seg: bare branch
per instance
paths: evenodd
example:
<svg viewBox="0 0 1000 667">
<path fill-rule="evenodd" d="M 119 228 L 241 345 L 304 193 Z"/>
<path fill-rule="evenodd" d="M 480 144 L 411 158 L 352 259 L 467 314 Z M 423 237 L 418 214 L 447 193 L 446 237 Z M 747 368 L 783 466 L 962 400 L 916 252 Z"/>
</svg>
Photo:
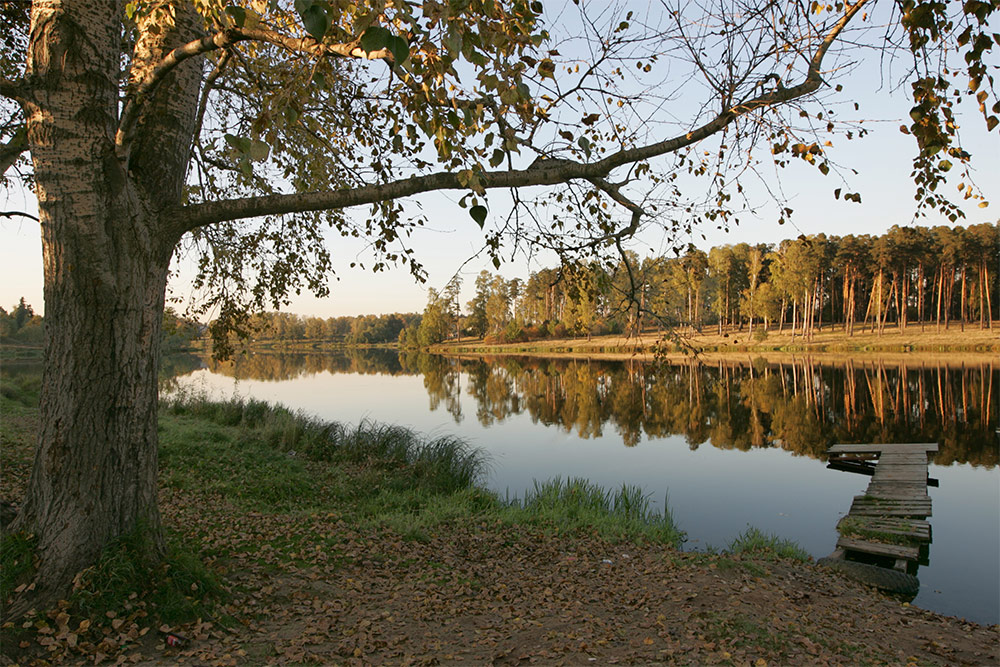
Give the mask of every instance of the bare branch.
<svg viewBox="0 0 1000 667">
<path fill-rule="evenodd" d="M 746 100 L 722 112 L 704 124 L 684 134 L 659 142 L 616 152 L 599 161 L 584 163 L 567 160 L 536 160 L 529 168 L 485 172 L 480 175 L 480 182 L 485 189 L 512 188 L 557 184 L 576 179 L 587 179 L 614 197 L 613 187 L 606 183 L 601 188 L 601 181 L 615 168 L 675 152 L 715 134 L 737 119 L 759 109 L 783 104 L 814 93 L 823 85 L 821 70 L 823 58 L 844 28 L 869 0 L 860 0 L 857 4 L 851 5 L 822 41 L 811 59 L 807 76 L 801 83 L 790 87 L 781 87 Z M 218 222 L 264 216 L 343 208 L 406 197 L 431 191 L 465 189 L 455 173 L 440 172 L 344 190 L 259 196 L 189 205 L 165 213 L 165 219 L 180 233 Z"/>
<path fill-rule="evenodd" d="M 214 88 L 217 81 L 223 72 L 231 58 L 231 52 L 226 51 L 220 58 L 216 66 L 206 79 L 201 92 L 201 98 L 197 112 L 195 127 L 193 134 L 192 151 L 194 146 L 198 144 L 201 132 L 210 94 Z"/>
<path fill-rule="evenodd" d="M 118 157 L 125 157 L 143 101 L 149 97 L 168 74 L 184 61 L 216 50 L 229 48 L 241 41 L 257 41 L 271 44 L 296 53 L 302 53 L 320 57 L 327 55 L 374 60 L 392 60 L 391 52 L 387 49 L 367 52 L 360 47 L 360 40 L 337 44 L 325 44 L 310 37 L 294 38 L 274 31 L 258 28 L 241 28 L 233 27 L 187 43 L 171 51 L 134 90 L 129 96 L 121 117 L 115 140 Z"/>
<path fill-rule="evenodd" d="M 39 218 L 31 214 L 25 212 L 19 211 L 0 211 L 0 217 L 6 218 L 21 217 L 27 218 L 36 221 L 34 222 L 39 222 Z"/>
<path fill-rule="evenodd" d="M 16 101 L 24 101 L 28 96 L 28 90 L 23 79 L 13 80 L 0 78 L 0 95 Z"/>
<path fill-rule="evenodd" d="M 26 126 L 22 125 L 0 149 L 0 176 L 2 176 L 17 160 L 22 153 L 28 149 L 27 133 Z"/>
</svg>

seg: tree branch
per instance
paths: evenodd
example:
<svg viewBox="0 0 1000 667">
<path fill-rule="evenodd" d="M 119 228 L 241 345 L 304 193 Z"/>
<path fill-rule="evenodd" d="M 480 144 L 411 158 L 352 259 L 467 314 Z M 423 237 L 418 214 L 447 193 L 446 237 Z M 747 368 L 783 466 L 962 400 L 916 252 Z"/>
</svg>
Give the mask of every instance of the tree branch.
<svg viewBox="0 0 1000 667">
<path fill-rule="evenodd" d="M 22 125 L 0 149 L 0 176 L 2 176 L 17 160 L 22 153 L 28 149 L 27 133 L 26 126 Z"/>
<path fill-rule="evenodd" d="M 25 212 L 19 211 L 0 211 L 0 217 L 6 218 L 21 217 L 27 218 L 32 220 L 39 223 L 39 218 L 31 214 Z"/>
<path fill-rule="evenodd" d="M 24 101 L 28 95 L 28 90 L 23 79 L 12 80 L 8 79 L 0 78 L 0 95 L 16 101 Z"/>
<path fill-rule="evenodd" d="M 233 27 L 187 43 L 171 51 L 134 90 L 129 96 L 122 113 L 115 139 L 117 155 L 121 158 L 127 155 L 130 141 L 143 101 L 149 97 L 168 74 L 186 60 L 219 49 L 229 48 L 241 41 L 257 41 L 271 44 L 295 53 L 303 53 L 316 56 L 330 55 L 375 60 L 383 59 L 393 61 L 389 49 L 367 52 L 360 47 L 360 39 L 348 43 L 326 44 L 309 37 L 295 38 L 266 29 Z"/>
<path fill-rule="evenodd" d="M 791 87 L 784 87 L 756 96 L 720 113 L 709 121 L 686 133 L 660 142 L 616 152 L 601 160 L 589 163 L 581 163 L 570 160 L 537 160 L 526 169 L 483 172 L 479 178 L 484 189 L 513 188 L 557 184 L 576 179 L 604 179 L 614 168 L 675 152 L 713 135 L 737 119 L 761 108 L 783 104 L 813 93 L 822 86 L 821 67 L 823 58 L 844 28 L 869 0 L 861 0 L 847 8 L 845 14 L 826 35 L 811 58 L 807 75 L 801 83 Z M 441 172 L 343 190 L 258 196 L 195 204 L 164 212 L 164 220 L 180 234 L 213 223 L 261 216 L 297 213 L 350 207 L 406 197 L 431 191 L 465 189 L 454 173 Z"/>
</svg>

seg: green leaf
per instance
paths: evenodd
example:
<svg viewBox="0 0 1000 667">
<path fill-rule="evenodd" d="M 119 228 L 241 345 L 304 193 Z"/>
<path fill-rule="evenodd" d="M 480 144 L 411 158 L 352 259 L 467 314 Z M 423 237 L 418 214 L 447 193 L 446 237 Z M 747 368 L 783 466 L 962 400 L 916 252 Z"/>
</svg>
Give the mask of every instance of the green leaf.
<svg viewBox="0 0 1000 667">
<path fill-rule="evenodd" d="M 583 150 L 587 157 L 590 157 L 591 153 L 591 145 L 589 140 L 585 137 L 581 136 L 578 140 L 577 143 L 582 150 Z"/>
<path fill-rule="evenodd" d="M 471 217 L 476 221 L 480 228 L 484 226 L 488 213 L 487 208 L 481 205 L 476 205 L 471 208 L 469 212 Z"/>
<path fill-rule="evenodd" d="M 242 27 L 246 24 L 247 11 L 243 8 L 235 5 L 231 5 L 225 8 L 225 12 L 230 15 L 234 23 L 238 27 Z"/>
<path fill-rule="evenodd" d="M 322 6 L 318 4 L 311 4 L 299 13 L 300 17 L 307 32 L 316 40 L 321 40 L 330 26 L 330 20 L 326 12 Z"/>
<path fill-rule="evenodd" d="M 270 146 L 265 142 L 258 139 L 253 139 L 248 150 L 251 161 L 260 162 L 266 160 L 269 154 Z"/>
<path fill-rule="evenodd" d="M 388 41 L 387 45 L 390 52 L 392 53 L 395 64 L 401 64 L 409 58 L 409 44 L 404 38 L 397 36 L 391 36 Z"/>
<path fill-rule="evenodd" d="M 943 160 L 939 163 L 939 167 L 942 172 L 947 172 L 953 167 L 952 163 L 948 160 Z"/>
<path fill-rule="evenodd" d="M 380 50 L 389 47 L 389 41 L 393 36 L 388 30 L 380 26 L 371 26 L 362 35 L 360 42 L 362 49 L 368 53 Z"/>
</svg>

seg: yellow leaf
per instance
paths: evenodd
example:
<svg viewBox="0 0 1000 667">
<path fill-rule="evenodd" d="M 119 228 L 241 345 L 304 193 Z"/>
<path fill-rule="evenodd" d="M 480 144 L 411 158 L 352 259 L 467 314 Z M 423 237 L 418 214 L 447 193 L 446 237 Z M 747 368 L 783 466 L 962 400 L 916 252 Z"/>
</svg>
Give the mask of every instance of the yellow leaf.
<svg viewBox="0 0 1000 667">
<path fill-rule="evenodd" d="M 642 642 L 646 645 L 652 645 L 654 642 L 653 638 L 647 637 Z"/>
<path fill-rule="evenodd" d="M 767 667 L 767 661 L 762 658 L 759 658 L 755 663 L 755 667 Z"/>
</svg>

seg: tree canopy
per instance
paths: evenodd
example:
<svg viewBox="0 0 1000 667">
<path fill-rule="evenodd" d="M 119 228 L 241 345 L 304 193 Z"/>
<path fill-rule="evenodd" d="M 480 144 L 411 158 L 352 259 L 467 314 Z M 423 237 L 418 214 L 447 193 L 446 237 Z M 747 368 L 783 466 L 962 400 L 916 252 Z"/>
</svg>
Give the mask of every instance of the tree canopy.
<svg viewBox="0 0 1000 667">
<path fill-rule="evenodd" d="M 829 108 L 856 60 L 869 52 L 902 65 L 914 102 L 904 130 L 916 138 L 913 172 L 918 210 L 938 210 L 954 221 L 962 214 L 939 185 L 957 171 L 961 198 L 982 199 L 967 171 L 971 152 L 959 140 L 956 105 L 971 100 L 992 132 L 1000 110 L 986 56 L 1000 40 L 988 27 L 996 2 L 915 0 L 844 3 L 659 2 L 641 7 L 576 2 L 549 6 L 529 0 L 34 0 L 14 0 L 0 10 L 0 164 L 4 178 L 29 181 L 38 197 L 45 274 L 46 366 L 36 464 L 14 528 L 38 535 L 38 584 L 30 597 L 51 602 L 110 541 L 142 529 L 144 554 L 154 561 L 164 550 L 156 499 L 156 370 L 169 264 L 178 253 L 196 253 L 203 308 L 215 310 L 217 341 L 246 326 L 252 310 L 280 305 L 302 288 L 324 295 L 332 259 L 325 231 L 366 239 L 371 254 L 359 262 L 376 271 L 398 262 L 422 279 L 424 269 L 406 239 L 427 220 L 408 198 L 441 189 L 460 192 L 467 223 L 482 228 L 484 249 L 497 266 L 510 249 L 550 249 L 571 260 L 607 253 L 627 258 L 624 243 L 647 225 L 673 230 L 734 223 L 745 207 L 742 176 L 802 161 L 825 175 L 838 171 L 830 146 L 865 131 Z M 701 257 L 691 256 L 688 270 L 691 316 L 699 320 Z M 490 210 L 489 191 L 510 190 L 513 211 Z M 506 319 L 497 300 L 485 304 L 488 322 Z M 843 184 L 833 196 L 859 202 L 862 196 Z M 627 261 L 621 279 L 636 287 Z"/>
</svg>

